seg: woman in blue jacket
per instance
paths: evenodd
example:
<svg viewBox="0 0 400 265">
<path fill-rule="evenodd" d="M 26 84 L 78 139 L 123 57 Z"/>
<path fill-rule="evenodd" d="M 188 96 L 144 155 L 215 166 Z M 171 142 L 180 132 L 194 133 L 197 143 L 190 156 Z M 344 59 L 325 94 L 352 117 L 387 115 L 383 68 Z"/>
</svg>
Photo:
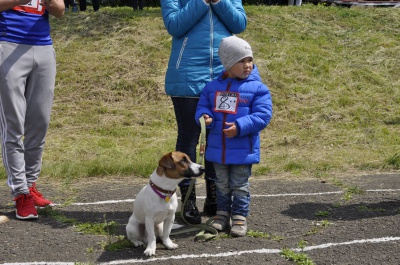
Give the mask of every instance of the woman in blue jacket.
<svg viewBox="0 0 400 265">
<path fill-rule="evenodd" d="M 257 67 L 253 63 L 253 55 L 250 45 L 245 41 L 235 36 L 230 36 L 222 40 L 219 50 L 219 54 L 223 65 L 226 70 L 215 80 L 206 85 L 202 92 L 195 115 L 196 122 L 203 116 L 206 124 L 210 131 L 207 139 L 208 145 L 205 156 L 209 161 L 214 163 L 216 173 L 217 199 L 217 213 L 210 225 L 220 231 L 227 229 L 232 217 L 231 236 L 246 236 L 247 228 L 246 216 L 248 216 L 250 203 L 249 180 L 251 173 L 252 164 L 259 163 L 260 159 L 260 131 L 268 125 L 272 116 L 272 100 L 268 87 L 262 83 Z"/>
<path fill-rule="evenodd" d="M 189 155 L 192 161 L 196 161 L 196 147 L 199 141 L 200 129 L 193 117 L 200 94 L 206 83 L 216 78 L 223 69 L 218 56 L 218 48 L 222 38 L 243 32 L 247 24 L 247 18 L 241 0 L 161 0 L 162 17 L 167 31 L 172 37 L 172 43 L 171 52 L 165 79 L 165 86 L 166 94 L 172 98 L 178 129 L 176 149 Z M 205 175 L 207 190 L 207 195 L 204 207 L 204 212 L 209 215 L 214 215 L 216 210 L 214 181 L 215 173 L 211 163 L 205 161 L 206 170 Z M 195 224 L 201 222 L 201 217 L 196 205 L 196 194 L 194 188 L 182 214 L 189 223 Z M 185 198 L 190 180 L 180 182 L 180 188 L 183 200 Z"/>
</svg>

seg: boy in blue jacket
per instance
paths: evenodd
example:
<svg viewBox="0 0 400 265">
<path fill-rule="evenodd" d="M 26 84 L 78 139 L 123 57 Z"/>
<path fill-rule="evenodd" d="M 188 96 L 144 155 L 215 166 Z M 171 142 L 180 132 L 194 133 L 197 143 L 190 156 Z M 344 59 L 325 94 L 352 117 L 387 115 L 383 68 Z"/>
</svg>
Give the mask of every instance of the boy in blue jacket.
<svg viewBox="0 0 400 265">
<path fill-rule="evenodd" d="M 272 101 L 269 89 L 261 80 L 257 67 L 253 63 L 253 55 L 251 47 L 246 41 L 235 36 L 231 36 L 222 39 L 218 53 L 225 70 L 214 80 L 208 83 L 203 90 L 196 109 L 195 119 L 199 122 L 199 117 L 204 117 L 206 126 L 209 130 L 208 145 L 205 156 L 209 161 L 213 162 L 216 171 L 217 201 L 217 213 L 210 225 L 219 231 L 227 230 L 232 218 L 230 235 L 236 237 L 245 236 L 247 231 L 246 217 L 248 216 L 250 203 L 249 181 L 252 165 L 260 162 L 260 131 L 266 127 L 272 118 Z"/>
</svg>

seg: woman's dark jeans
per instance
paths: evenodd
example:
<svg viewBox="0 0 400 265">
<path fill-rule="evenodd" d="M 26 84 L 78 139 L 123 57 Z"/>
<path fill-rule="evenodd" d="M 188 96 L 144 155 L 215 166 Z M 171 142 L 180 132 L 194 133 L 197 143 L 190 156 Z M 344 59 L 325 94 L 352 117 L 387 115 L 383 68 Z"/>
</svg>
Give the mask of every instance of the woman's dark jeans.
<svg viewBox="0 0 400 265">
<path fill-rule="evenodd" d="M 196 155 L 196 148 L 198 144 L 201 131 L 200 127 L 195 120 L 195 114 L 199 98 L 179 97 L 171 97 L 173 103 L 178 130 L 178 134 L 176 144 L 176 150 L 187 154 L 193 162 L 197 162 Z M 213 163 L 205 160 L 205 180 L 215 180 L 215 173 Z M 178 186 L 186 186 L 190 184 L 190 179 L 184 179 Z"/>
</svg>

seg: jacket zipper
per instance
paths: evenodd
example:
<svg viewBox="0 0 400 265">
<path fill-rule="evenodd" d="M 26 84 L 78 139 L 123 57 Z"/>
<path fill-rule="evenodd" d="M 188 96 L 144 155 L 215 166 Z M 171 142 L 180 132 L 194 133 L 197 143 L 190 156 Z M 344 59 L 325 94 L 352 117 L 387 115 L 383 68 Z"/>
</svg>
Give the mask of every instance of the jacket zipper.
<svg viewBox="0 0 400 265">
<path fill-rule="evenodd" d="M 250 154 L 253 154 L 253 148 L 252 139 L 252 135 L 249 135 L 249 150 Z"/>
<path fill-rule="evenodd" d="M 221 133 L 222 139 L 222 159 L 221 157 L 222 164 L 226 164 L 226 137 L 223 132 Z M 225 113 L 223 114 L 222 127 L 222 131 L 225 127 L 226 117 L 228 115 Z M 226 91 L 230 91 L 231 83 L 231 81 L 229 81 L 227 87 Z"/>
<path fill-rule="evenodd" d="M 210 81 L 213 80 L 213 30 L 213 15 L 211 7 L 211 5 L 210 4 L 209 10 L 209 14 L 210 32 L 210 63 L 209 67 L 210 71 Z"/>
<path fill-rule="evenodd" d="M 188 37 L 185 37 L 180 51 L 178 59 L 176 65 L 176 69 L 179 69 L 180 64 L 183 54 L 183 53 L 185 49 L 185 47 L 187 43 Z"/>
</svg>

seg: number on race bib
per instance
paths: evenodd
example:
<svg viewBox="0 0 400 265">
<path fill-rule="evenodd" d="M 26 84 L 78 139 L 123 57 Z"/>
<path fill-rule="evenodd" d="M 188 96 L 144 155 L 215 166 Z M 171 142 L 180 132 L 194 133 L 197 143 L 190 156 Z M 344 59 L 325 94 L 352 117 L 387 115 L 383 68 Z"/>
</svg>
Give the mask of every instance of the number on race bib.
<svg viewBox="0 0 400 265">
<path fill-rule="evenodd" d="M 17 6 L 12 8 L 13 10 L 21 12 L 36 14 L 41 15 L 43 14 L 45 10 L 44 6 L 40 5 L 40 0 L 31 0 L 28 4 L 24 5 Z"/>
<path fill-rule="evenodd" d="M 236 114 L 239 101 L 239 93 L 235 92 L 219 91 L 217 91 L 215 95 L 215 107 L 214 111 L 219 112 L 221 112 L 231 114 Z"/>
</svg>

